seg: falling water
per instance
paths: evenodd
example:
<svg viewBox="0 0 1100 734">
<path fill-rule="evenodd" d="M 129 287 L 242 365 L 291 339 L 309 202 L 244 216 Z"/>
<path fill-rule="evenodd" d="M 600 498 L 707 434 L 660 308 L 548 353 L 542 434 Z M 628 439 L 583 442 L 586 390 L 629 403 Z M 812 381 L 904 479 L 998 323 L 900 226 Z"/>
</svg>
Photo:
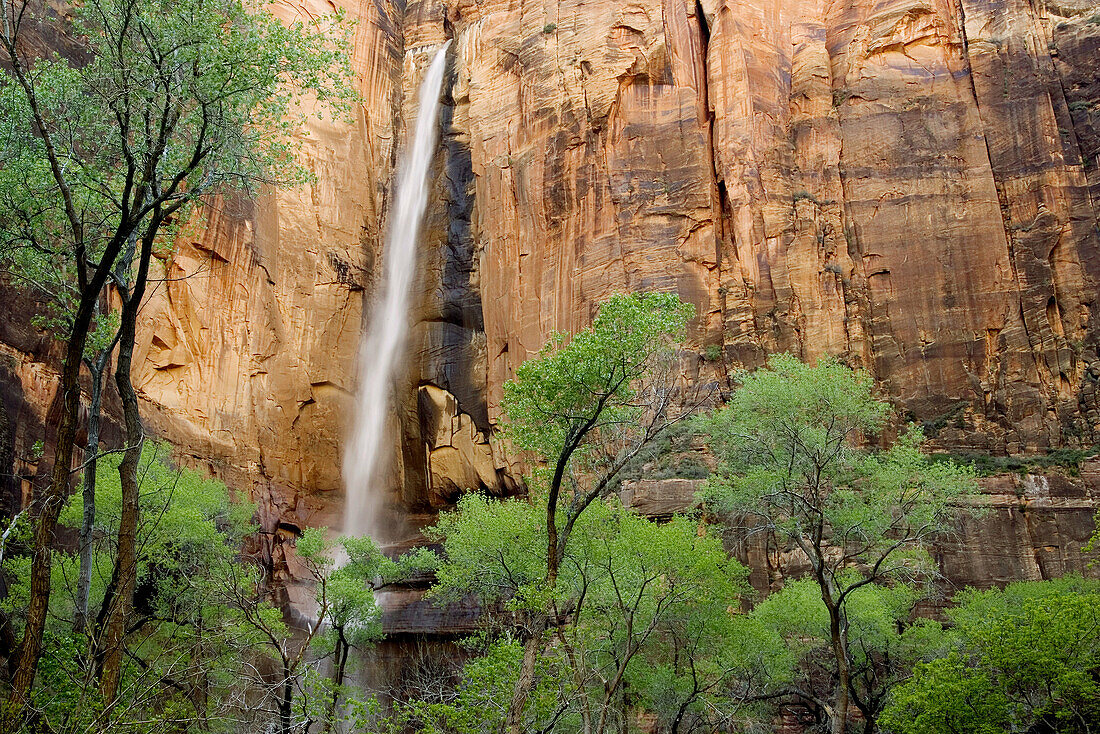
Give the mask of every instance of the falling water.
<svg viewBox="0 0 1100 734">
<path fill-rule="evenodd" d="M 359 391 L 353 428 L 344 453 L 343 469 L 347 496 L 343 531 L 350 535 L 375 534 L 379 529 L 375 523 L 381 493 L 373 486 L 381 473 L 379 464 L 386 444 L 386 419 L 389 408 L 389 389 L 408 331 L 408 304 L 416 260 L 418 238 L 426 206 L 429 170 L 437 144 L 439 103 L 448 41 L 435 55 L 420 87 L 418 116 L 413 137 L 406 151 L 398 176 L 386 243 L 381 299 L 375 306 L 359 355 Z"/>
</svg>

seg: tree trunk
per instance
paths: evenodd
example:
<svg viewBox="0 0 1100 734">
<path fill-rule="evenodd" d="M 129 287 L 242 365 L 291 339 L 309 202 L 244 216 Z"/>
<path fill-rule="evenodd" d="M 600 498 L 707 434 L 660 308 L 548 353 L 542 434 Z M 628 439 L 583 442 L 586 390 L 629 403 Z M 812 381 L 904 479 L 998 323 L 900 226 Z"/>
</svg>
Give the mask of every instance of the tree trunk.
<svg viewBox="0 0 1100 734">
<path fill-rule="evenodd" d="M 72 461 L 80 406 L 79 372 L 92 313 L 90 298 L 86 308 L 83 300 L 77 314 L 67 347 L 59 385 L 63 405 L 56 435 L 54 461 L 49 484 L 42 495 L 32 498 L 32 505 L 37 505 L 38 519 L 33 541 L 33 556 L 30 577 L 30 595 L 20 652 L 8 705 L 9 709 L 4 717 L 5 725 L 18 727 L 18 721 L 34 681 L 40 656 L 51 588 L 52 544 L 57 521 L 69 493 Z"/>
<path fill-rule="evenodd" d="M 283 670 L 283 675 L 282 692 L 279 703 L 280 734 L 291 734 L 292 718 L 293 682 L 289 668 L 284 661 Z"/>
<path fill-rule="evenodd" d="M 846 734 L 849 703 L 850 668 L 847 655 L 846 632 L 844 628 L 843 611 L 831 604 L 829 608 L 830 618 L 830 631 L 831 643 L 837 670 L 837 684 L 831 730 L 832 734 Z"/>
<path fill-rule="evenodd" d="M 339 703 L 340 689 L 343 684 L 349 650 L 349 646 L 341 628 L 338 633 L 338 639 L 335 650 L 335 668 L 333 678 L 333 686 L 331 698 L 329 702 L 323 732 L 329 734 L 335 730 L 335 724 Z"/>
<path fill-rule="evenodd" d="M 159 219 L 158 211 L 141 241 L 141 251 L 134 287 L 123 300 L 115 381 L 121 400 L 126 431 L 125 450 L 119 468 L 121 491 L 121 506 L 117 545 L 117 555 L 114 572 L 116 594 L 108 614 L 101 647 L 103 654 L 99 691 L 108 705 L 115 700 L 120 684 L 125 632 L 132 605 L 137 573 L 137 532 L 140 511 L 139 470 L 144 438 L 137 398 L 131 379 L 132 360 L 136 336 L 136 321 L 147 283 L 148 270 Z"/>
<path fill-rule="evenodd" d="M 534 684 L 534 680 L 536 664 L 543 645 L 543 639 L 548 620 L 546 615 L 538 614 L 530 634 L 524 645 L 524 655 L 519 676 L 516 683 L 513 696 L 505 722 L 505 731 L 509 734 L 524 734 L 523 719 L 526 703 Z"/>
<path fill-rule="evenodd" d="M 50 594 L 52 559 L 51 546 L 58 517 L 69 493 L 72 461 L 80 406 L 79 374 L 88 335 L 96 304 L 123 243 L 123 238 L 116 235 L 107 246 L 91 279 L 82 286 L 81 295 L 67 343 L 58 389 L 63 401 L 63 407 L 56 435 L 54 461 L 49 484 L 43 496 L 32 498 L 32 504 L 38 503 L 38 522 L 35 530 L 28 606 L 18 662 L 2 726 L 6 728 L 12 721 L 17 727 L 34 681 L 40 656 Z M 75 250 L 81 261 L 85 255 L 85 248 L 77 228 Z"/>
<path fill-rule="evenodd" d="M 73 627 L 75 633 L 89 633 L 88 624 L 88 610 L 91 580 L 92 552 L 92 544 L 95 516 L 95 501 L 97 458 L 100 440 L 101 408 L 103 381 L 102 360 L 97 360 L 91 371 L 92 380 L 87 433 L 87 443 L 84 455 L 83 498 L 83 514 L 79 540 L 79 550 L 80 566 L 76 596 L 76 606 Z"/>
<path fill-rule="evenodd" d="M 537 615 L 532 626 L 530 637 L 525 641 L 523 662 L 514 689 L 513 697 L 505 722 L 505 731 L 511 734 L 521 734 L 524 710 L 533 686 L 536 663 L 542 647 L 544 634 L 549 627 L 551 609 Z M 547 501 L 546 514 L 547 548 L 546 552 L 547 570 L 544 583 L 547 589 L 552 590 L 556 587 L 559 572 L 561 551 L 559 547 L 556 519 L 557 500 L 569 454 L 565 453 L 558 461 Z"/>
</svg>

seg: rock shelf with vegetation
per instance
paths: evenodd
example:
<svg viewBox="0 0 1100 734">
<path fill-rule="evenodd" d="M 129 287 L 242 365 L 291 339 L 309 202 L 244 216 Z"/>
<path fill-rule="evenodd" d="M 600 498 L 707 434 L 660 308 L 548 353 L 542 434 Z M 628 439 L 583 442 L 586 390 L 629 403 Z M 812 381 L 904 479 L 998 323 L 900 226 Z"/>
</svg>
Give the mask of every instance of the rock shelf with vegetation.
<svg viewBox="0 0 1100 734">
<path fill-rule="evenodd" d="M 649 3 L 421 0 L 362 3 L 243 0 L 2 0 L 0 29 L 0 734 L 185 733 L 378 734 L 801 734 L 1083 734 L 1100 730 L 1100 413 L 1098 405 L 1100 15 L 1095 0 L 991 2 L 759 0 Z M 365 323 L 379 322 L 390 339 L 385 372 L 354 378 Z M 394 309 L 379 309 L 395 246 L 408 247 Z M 336 460 L 345 444 L 370 452 L 357 480 Z M 350 444 L 355 394 L 377 419 Z M 418 205 L 395 208 L 396 179 Z"/>
</svg>

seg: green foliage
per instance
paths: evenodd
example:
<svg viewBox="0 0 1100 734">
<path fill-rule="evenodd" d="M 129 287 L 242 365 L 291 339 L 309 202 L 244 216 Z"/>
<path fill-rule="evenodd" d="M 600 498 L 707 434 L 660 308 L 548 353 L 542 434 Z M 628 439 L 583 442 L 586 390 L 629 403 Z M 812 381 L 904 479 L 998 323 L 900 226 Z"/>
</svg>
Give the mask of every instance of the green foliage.
<svg viewBox="0 0 1100 734">
<path fill-rule="evenodd" d="M 1094 446 L 1086 449 L 1064 448 L 1054 449 L 1042 454 L 1030 455 L 996 456 L 988 454 L 964 453 L 939 453 L 931 455 L 932 460 L 972 466 L 978 476 L 991 476 L 1003 473 L 1039 473 L 1053 469 L 1060 470 L 1071 476 L 1078 476 L 1082 462 L 1100 453 L 1100 447 Z"/>
<path fill-rule="evenodd" d="M 1001 734 L 1029 731 L 1076 733 L 1094 731 L 1100 723 L 1100 583 L 1071 577 L 1055 581 L 1015 583 L 1003 590 L 966 591 L 957 597 L 958 606 L 947 613 L 954 626 L 951 632 L 953 648 L 949 654 L 916 667 L 913 679 L 897 688 L 882 718 L 883 730 L 897 734 L 945 734 L 962 731 Z"/>
<path fill-rule="evenodd" d="M 347 666 L 351 648 L 371 644 L 381 638 L 380 610 L 373 595 L 374 578 L 393 575 L 394 567 L 370 538 L 342 538 L 332 542 L 325 528 L 306 528 L 296 543 L 297 556 L 313 584 L 316 606 L 313 619 L 304 632 L 289 629 L 282 619 L 281 610 L 265 600 L 264 594 L 251 594 L 238 583 L 232 585 L 235 607 L 239 609 L 242 624 L 253 631 L 262 644 L 258 646 L 280 673 L 274 680 L 265 677 L 257 683 L 266 690 L 279 715 L 278 731 L 283 734 L 307 730 L 311 721 L 322 721 L 325 731 L 332 731 L 342 723 L 363 726 L 380 714 L 377 702 L 373 697 L 364 697 L 346 682 Z M 320 676 L 317 667 L 326 659 L 330 660 L 331 676 Z"/>
<path fill-rule="evenodd" d="M 223 587 L 227 573 L 254 580 L 238 558 L 244 537 L 253 530 L 250 504 L 232 502 L 225 486 L 191 471 L 174 469 L 164 459 L 164 448 L 147 442 L 141 461 L 143 523 L 139 531 L 138 586 L 120 697 L 112 709 L 103 709 L 90 659 L 94 654 L 93 639 L 71 628 L 79 558 L 64 553 L 55 554 L 49 624 L 33 699 L 43 730 L 61 733 L 89 731 L 168 732 L 203 726 L 210 731 L 231 731 L 236 714 L 228 704 L 245 684 L 241 674 L 246 653 L 256 641 L 224 598 Z M 92 575 L 92 609 L 100 607 L 111 582 L 120 502 L 118 470 L 119 454 L 101 458 L 97 473 L 97 507 Z M 4 605 L 17 627 L 26 606 L 29 559 L 14 554 L 4 560 L 4 574 L 10 583 Z M 82 509 L 77 497 L 62 511 L 62 523 L 78 526 Z"/>
<path fill-rule="evenodd" d="M 483 651 L 463 666 L 460 682 L 451 701 L 444 702 L 413 700 L 401 703 L 390 723 L 395 731 L 414 731 L 420 734 L 496 734 L 503 724 L 524 654 L 522 643 L 506 635 L 486 643 Z M 560 651 L 550 651 L 538 661 L 536 672 L 537 683 L 529 700 L 529 719 L 536 721 L 548 721 L 558 714 L 558 700 L 563 691 L 568 689 L 566 662 Z"/>
<path fill-rule="evenodd" d="M 642 424 L 650 394 L 647 387 L 638 383 L 649 373 L 673 359 L 675 341 L 682 339 L 695 309 L 671 294 L 615 294 L 602 304 L 592 327 L 571 336 L 555 333 L 538 357 L 519 366 L 515 379 L 504 384 L 503 410 L 505 415 L 504 432 L 517 448 L 532 452 L 550 464 L 563 455 L 573 441 L 584 441 L 571 458 L 581 463 L 603 445 L 620 443 L 604 432 L 613 428 L 622 431 Z"/>
<path fill-rule="evenodd" d="M 799 464 L 789 473 L 793 476 L 813 458 L 838 454 L 837 464 L 849 463 L 858 450 L 846 442 L 853 433 L 874 434 L 884 425 L 889 405 L 873 398 L 873 382 L 869 375 L 854 371 L 834 360 L 823 360 L 816 366 L 808 365 L 788 354 L 771 357 L 766 368 L 736 375 L 739 386 L 726 407 L 700 423 L 709 431 L 711 444 L 732 470 L 783 465 L 783 458 L 793 457 Z M 780 459 L 770 458 L 774 451 L 780 451 Z"/>
<path fill-rule="evenodd" d="M 526 638 L 522 673 L 517 677 L 514 699 L 507 716 L 509 731 L 516 731 L 532 689 L 533 666 L 545 644 L 545 632 L 562 630 L 558 579 L 573 536 L 592 504 L 612 493 L 616 476 L 647 444 L 694 408 L 678 388 L 677 344 L 695 310 L 672 293 L 613 295 L 601 307 L 591 327 L 570 337 L 556 333 L 537 358 L 520 365 L 515 380 L 505 383 L 502 403 L 504 432 L 516 448 L 530 453 L 536 467 L 528 486 L 544 510 L 535 526 L 523 530 L 542 535 L 545 545 L 538 551 L 544 575 L 541 580 L 522 578 L 508 602 L 531 616 L 531 628 L 538 630 Z M 625 671 L 620 670 L 607 691 L 618 690 Z M 587 706 L 582 711 L 588 727 L 593 714 Z M 606 706 L 597 725 L 603 727 Z"/>
<path fill-rule="evenodd" d="M 704 488 L 707 505 L 730 514 L 750 513 L 806 550 L 812 538 L 831 537 L 831 543 L 846 551 L 838 563 L 828 563 L 823 572 L 843 589 L 850 565 L 871 563 L 876 575 L 887 572 L 911 575 L 922 572 L 920 553 L 905 555 L 934 533 L 946 528 L 958 504 L 976 492 L 973 470 L 950 463 L 933 463 L 920 450 L 922 434 L 912 429 L 887 451 L 869 451 L 859 447 L 859 439 L 877 433 L 885 423 L 889 405 L 873 397 L 871 378 L 828 359 L 812 367 L 788 355 L 778 355 L 763 369 L 741 376 L 741 385 L 727 406 L 702 423 L 722 464 Z"/>
<path fill-rule="evenodd" d="M 444 554 L 431 595 L 448 601 L 474 592 L 484 604 L 516 615 L 550 606 L 568 621 L 554 630 L 552 645 L 543 653 L 541 664 L 554 671 L 556 694 L 557 731 L 573 731 L 568 723 L 620 716 L 603 687 L 608 681 L 621 680 L 637 700 L 666 720 L 688 716 L 701 719 L 709 716 L 738 665 L 734 655 L 735 622 L 743 593 L 745 570 L 727 556 L 718 538 L 703 532 L 697 522 L 682 516 L 660 525 L 624 509 L 615 501 L 593 503 L 580 517 L 564 555 L 557 587 L 549 592 L 540 585 L 545 575 L 545 528 L 538 508 L 521 500 L 495 501 L 470 494 L 462 499 L 456 511 L 443 515 L 432 536 L 444 543 Z M 528 709 L 529 726 L 543 726 L 545 706 Z M 509 692 L 497 705 L 510 699 L 509 681 L 503 679 L 489 689 Z M 463 689 L 476 686 L 469 676 L 484 663 L 466 669 Z M 458 711 L 448 715 L 455 721 L 463 715 Z"/>
<path fill-rule="evenodd" d="M 35 22 L 57 24 L 56 16 L 37 18 L 37 7 L 16 2 L 4 12 L 22 19 L 7 27 L 0 90 L 0 267 L 49 298 L 53 308 L 42 324 L 66 335 L 82 279 L 78 270 L 98 260 L 108 243 L 211 193 L 246 189 L 258 182 L 302 182 L 309 177 L 293 160 L 294 134 L 305 117 L 301 103 L 308 94 L 337 114 L 346 115 L 357 98 L 350 58 L 350 28 L 339 13 L 284 25 L 271 14 L 272 2 L 245 0 L 209 3 L 198 0 L 91 0 L 74 5 L 70 28 L 61 31 L 81 40 L 72 60 L 53 53 L 32 57 L 10 51 L 21 47 L 20 27 Z M 119 275 L 126 279 L 132 254 L 124 256 Z M 177 223 L 185 219 L 185 210 L 177 211 Z"/>
<path fill-rule="evenodd" d="M 162 732 L 262 730 L 276 718 L 274 712 L 290 690 L 294 727 L 309 719 L 362 727 L 382 716 L 377 701 L 320 670 L 325 659 L 346 661 L 350 647 L 368 645 L 381 637 L 380 612 L 373 594 L 372 579 L 395 574 L 394 566 L 369 538 L 344 538 L 332 543 L 323 529 L 307 529 L 297 543 L 298 558 L 314 580 L 319 620 L 306 634 L 290 627 L 257 570 L 240 553 L 246 537 L 253 532 L 251 503 L 232 500 L 225 485 L 188 470 L 179 470 L 166 463 L 164 446 L 146 443 L 140 464 L 142 525 L 139 530 L 138 584 L 119 702 L 104 710 L 94 674 L 94 642 L 88 635 L 71 631 L 79 558 L 57 553 L 45 649 L 33 698 L 46 730 L 63 734 L 90 731 Z M 91 609 L 101 608 L 111 585 L 121 498 L 118 468 L 120 453 L 101 458 L 97 472 Z M 3 560 L 5 577 L 13 581 L 2 604 L 18 627 L 27 601 L 27 557 L 12 554 Z M 83 508 L 75 496 L 61 514 L 62 524 L 77 527 Z M 267 689 L 271 707 L 241 706 L 241 701 Z M 287 670 L 290 689 L 257 670 Z M 25 543 L 19 529 L 9 537 L 13 543 Z"/>
<path fill-rule="evenodd" d="M 833 691 L 835 673 L 831 664 L 829 614 L 821 599 L 820 588 L 811 578 L 787 583 L 781 591 L 769 596 L 747 616 L 753 628 L 742 633 L 755 639 L 761 649 L 753 674 L 745 677 L 756 695 L 771 696 L 786 693 L 785 699 L 811 709 L 817 701 L 827 700 Z M 929 620 L 912 620 L 915 606 L 922 596 L 915 588 L 906 585 L 886 586 L 871 584 L 860 587 L 852 593 L 847 604 L 846 615 L 851 640 L 852 690 L 855 705 L 863 712 L 865 720 L 872 719 L 880 713 L 892 688 L 908 678 L 915 665 L 943 651 L 943 630 L 939 623 Z"/>
<path fill-rule="evenodd" d="M 913 428 L 886 451 L 869 450 L 861 445 L 884 426 L 889 406 L 873 397 L 871 378 L 828 358 L 811 367 L 786 354 L 773 357 L 765 368 L 740 376 L 740 386 L 727 406 L 702 422 L 721 465 L 704 486 L 704 500 L 710 508 L 727 516 L 745 518 L 736 530 L 743 534 L 766 530 L 793 544 L 808 560 L 816 593 L 808 596 L 828 622 L 827 656 L 816 656 L 825 666 L 816 679 L 830 681 L 833 704 L 824 703 L 827 697 L 801 695 L 815 712 L 825 712 L 834 731 L 845 731 L 849 705 L 856 702 L 866 718 L 873 718 L 882 702 L 885 685 L 896 678 L 896 673 L 872 664 L 889 638 L 857 635 L 858 603 L 874 584 L 920 584 L 937 571 L 924 548 L 926 541 L 949 528 L 961 504 L 978 491 L 972 469 L 949 463 L 933 463 L 921 451 L 922 433 Z M 865 662 L 859 659 L 858 648 L 869 644 Z M 859 688 L 863 673 L 870 674 L 865 691 Z"/>
<path fill-rule="evenodd" d="M 384 556 L 375 542 L 370 537 L 343 537 L 334 543 L 327 538 L 327 530 L 323 528 L 306 528 L 297 542 L 298 555 L 309 570 L 316 583 L 316 599 L 321 630 L 317 642 L 324 649 L 334 649 L 341 637 L 349 645 L 361 645 L 377 641 L 382 635 L 380 620 L 381 611 L 376 602 L 373 587 L 374 578 L 393 576 L 394 563 Z"/>
<path fill-rule="evenodd" d="M 545 526 L 535 508 L 525 501 L 513 499 L 498 501 L 476 494 L 462 496 L 455 511 L 441 514 L 436 526 L 424 529 L 429 539 L 443 542 L 445 560 L 439 563 L 436 572 L 437 581 L 429 593 L 445 601 L 453 601 L 473 593 L 485 602 L 504 600 L 514 606 L 528 606 L 539 597 L 538 587 L 545 575 Z"/>
</svg>

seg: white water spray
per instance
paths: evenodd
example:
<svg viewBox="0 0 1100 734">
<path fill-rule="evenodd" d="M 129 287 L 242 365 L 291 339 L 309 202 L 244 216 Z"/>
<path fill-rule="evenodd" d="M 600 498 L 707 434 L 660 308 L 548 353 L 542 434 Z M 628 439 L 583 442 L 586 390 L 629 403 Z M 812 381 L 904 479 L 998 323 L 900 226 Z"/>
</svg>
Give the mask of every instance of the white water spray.
<svg viewBox="0 0 1100 734">
<path fill-rule="evenodd" d="M 408 330 L 409 295 L 413 281 L 419 235 L 427 201 L 429 173 L 438 138 L 438 114 L 448 41 L 435 55 L 420 87 L 418 115 L 414 135 L 408 145 L 399 171 L 386 241 L 381 299 L 375 306 L 359 355 L 359 389 L 354 424 L 343 456 L 343 468 L 346 491 L 344 533 L 358 536 L 377 533 L 377 515 L 382 494 L 375 485 L 382 475 L 380 460 L 386 453 L 386 418 L 388 414 L 390 386 L 405 343 Z"/>
</svg>

